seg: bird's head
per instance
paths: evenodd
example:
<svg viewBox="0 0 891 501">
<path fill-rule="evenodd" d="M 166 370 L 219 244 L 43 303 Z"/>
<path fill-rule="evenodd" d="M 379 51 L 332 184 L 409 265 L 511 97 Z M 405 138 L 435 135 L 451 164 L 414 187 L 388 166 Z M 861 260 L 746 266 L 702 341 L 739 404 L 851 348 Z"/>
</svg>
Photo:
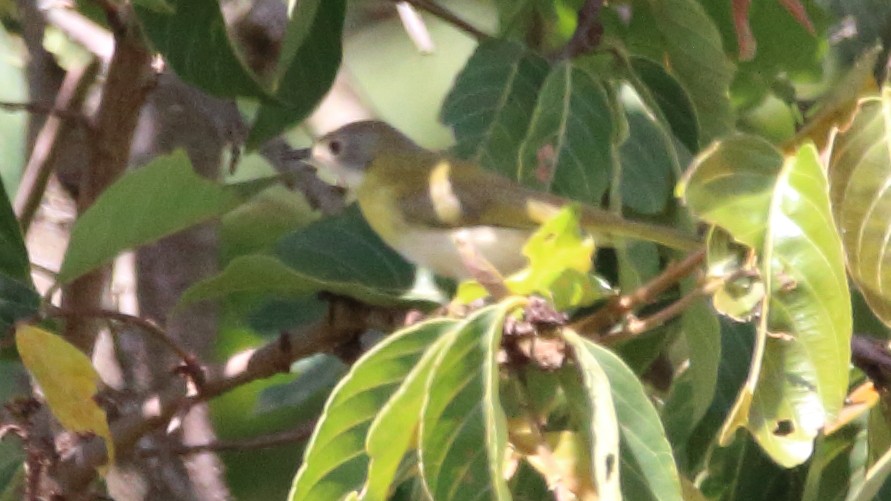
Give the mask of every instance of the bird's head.
<svg viewBox="0 0 891 501">
<path fill-rule="evenodd" d="M 366 172 L 372 165 L 376 159 L 380 159 L 382 155 L 407 154 L 424 151 L 412 141 L 393 127 L 381 121 L 361 121 L 349 124 L 327 134 L 318 140 L 312 148 L 307 162 L 320 169 L 326 170 L 334 174 L 345 188 L 354 190 L 360 185 Z"/>
</svg>

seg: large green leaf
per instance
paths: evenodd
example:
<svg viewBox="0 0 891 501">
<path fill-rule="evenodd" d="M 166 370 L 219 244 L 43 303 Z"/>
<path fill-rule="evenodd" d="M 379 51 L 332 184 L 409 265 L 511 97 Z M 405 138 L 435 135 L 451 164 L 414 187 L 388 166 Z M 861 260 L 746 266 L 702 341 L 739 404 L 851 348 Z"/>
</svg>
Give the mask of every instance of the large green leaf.
<svg viewBox="0 0 891 501">
<path fill-rule="evenodd" d="M 5 333 L 10 326 L 20 319 L 35 314 L 40 303 L 40 297 L 33 287 L 30 274 L 30 265 L 28 255 L 19 226 L 3 185 L 0 179 L 0 333 Z"/>
<path fill-rule="evenodd" d="M 619 97 L 628 125 L 628 136 L 619 149 L 619 156 L 621 167 L 621 180 L 620 184 L 622 204 L 639 213 L 646 214 L 659 214 L 665 209 L 672 191 L 675 172 L 680 172 L 677 155 L 670 133 L 657 118 L 658 111 L 649 108 L 631 85 L 620 85 Z"/>
<path fill-rule="evenodd" d="M 469 493 L 476 499 L 510 500 L 503 473 L 507 436 L 506 420 L 499 399 L 499 379 L 496 358 L 505 317 L 512 307 L 512 300 L 478 310 L 463 323 L 451 343 L 444 348 L 433 369 L 427 390 L 427 401 L 423 409 L 419 444 L 421 471 L 431 496 L 438 501 L 467 499 Z"/>
<path fill-rule="evenodd" d="M 144 244 L 227 212 L 241 203 L 244 197 L 254 194 L 273 181 L 265 180 L 237 185 L 224 186 L 202 178 L 193 172 L 190 161 L 183 151 L 179 150 L 169 155 L 159 157 L 147 165 L 127 173 L 110 186 L 77 221 L 72 231 L 70 242 L 58 276 L 59 282 L 66 283 L 114 258 L 121 251 Z"/>
<path fill-rule="evenodd" d="M 663 66 L 649 59 L 641 57 L 632 57 L 631 62 L 632 70 L 640 82 L 630 82 L 636 86 L 643 84 L 652 96 L 653 101 L 664 116 L 674 135 L 689 151 L 699 151 L 699 126 L 695 110 L 689 95 L 680 83 L 666 71 Z M 639 93 L 643 93 L 642 89 L 637 88 Z"/>
<path fill-rule="evenodd" d="M 729 89 L 733 76 L 734 69 L 724 52 L 720 35 L 714 23 L 697 0 L 649 0 L 656 24 L 656 28 L 662 36 L 664 50 L 670 70 L 686 88 L 695 107 L 701 130 L 702 144 L 732 130 L 734 120 L 729 98 Z"/>
<path fill-rule="evenodd" d="M 519 152 L 519 158 L 514 157 L 511 176 L 526 184 L 598 206 L 608 185 L 614 153 L 613 148 L 614 122 L 609 100 L 602 84 L 592 75 L 569 62 L 563 62 L 553 68 L 541 87 L 526 137 Z"/>
<path fill-rule="evenodd" d="M 324 219 L 288 234 L 279 241 L 275 256 L 256 254 L 236 258 L 220 273 L 193 285 L 182 295 L 181 304 L 187 304 L 198 300 L 219 299 L 234 294 L 246 293 L 254 295 L 303 296 L 320 291 L 325 291 L 354 298 L 367 303 L 382 306 L 441 303 L 446 299 L 429 276 L 418 271 L 382 241 L 367 224 L 355 205 L 341 215 Z"/>
<path fill-rule="evenodd" d="M 578 373 L 572 375 L 578 377 L 580 384 L 576 384 L 573 378 L 568 378 L 564 386 L 570 406 L 575 409 L 582 433 L 585 438 L 590 469 L 588 473 L 593 480 L 599 499 L 621 499 L 620 473 L 616 465 L 619 458 L 619 433 L 615 406 L 612 400 L 610 382 L 599 362 L 587 348 L 586 344 L 578 334 L 568 330 L 564 334 L 564 338 L 572 348 L 577 365 Z"/>
<path fill-rule="evenodd" d="M 258 147 L 265 141 L 306 118 L 313 110 L 328 91 L 333 83 L 342 58 L 342 34 L 346 0 L 299 1 L 292 12 L 278 68 L 278 77 L 274 86 L 276 103 L 267 102 L 261 106 L 248 137 L 247 146 L 252 149 Z"/>
<path fill-rule="evenodd" d="M 885 87 L 880 97 L 864 99 L 850 126 L 836 137 L 830 161 L 831 196 L 835 215 L 842 236 L 851 275 L 871 308 L 887 325 L 891 325 L 891 241 L 891 194 L 887 189 L 891 176 L 891 88 Z"/>
<path fill-rule="evenodd" d="M 314 433 L 307 446 L 303 464 L 295 477 L 289 497 L 290 501 L 329 499 L 341 499 L 362 487 L 368 468 L 369 458 L 365 450 L 365 437 L 375 417 L 397 391 L 430 346 L 455 326 L 455 321 L 441 319 L 425 322 L 393 334 L 364 355 L 341 381 L 331 394 Z M 404 429 L 405 434 L 411 434 L 412 430 Z"/>
<path fill-rule="evenodd" d="M 716 143 L 695 161 L 679 190 L 696 215 L 727 230 L 733 238 L 757 251 L 759 271 L 766 291 L 761 306 L 756 346 L 748 379 L 723 430 L 723 440 L 729 440 L 738 426 L 746 426 L 769 455 L 780 464 L 791 466 L 805 461 L 812 451 L 813 439 L 825 422 L 835 416 L 843 404 L 847 389 L 851 328 L 851 308 L 840 238 L 835 230 L 829 202 L 828 183 L 813 145 L 805 145 L 795 154 L 787 157 L 764 140 L 750 136 L 736 135 Z"/>
<path fill-rule="evenodd" d="M 620 468 L 622 493 L 625 499 L 663 501 L 682 500 L 680 480 L 670 447 L 658 415 L 636 375 L 612 352 L 586 339 L 576 340 L 577 348 L 586 350 L 594 358 L 608 378 L 620 432 Z"/>
<path fill-rule="evenodd" d="M 136 3 L 134 7 L 144 31 L 153 44 L 180 78 L 212 94 L 224 97 L 235 97 L 244 96 L 268 99 L 269 94 L 258 82 L 255 76 L 241 60 L 228 36 L 220 5 L 217 0 L 167 0 L 168 9 L 153 8 L 142 2 Z"/>
<path fill-rule="evenodd" d="M 548 73 L 547 61 L 518 44 L 506 41 L 495 40 L 481 43 L 458 76 L 442 107 L 441 118 L 444 123 L 453 127 L 457 143 L 452 150 L 457 156 L 478 161 L 483 165 L 513 178 L 517 177 L 517 154 L 528 130 L 539 91 Z"/>
</svg>

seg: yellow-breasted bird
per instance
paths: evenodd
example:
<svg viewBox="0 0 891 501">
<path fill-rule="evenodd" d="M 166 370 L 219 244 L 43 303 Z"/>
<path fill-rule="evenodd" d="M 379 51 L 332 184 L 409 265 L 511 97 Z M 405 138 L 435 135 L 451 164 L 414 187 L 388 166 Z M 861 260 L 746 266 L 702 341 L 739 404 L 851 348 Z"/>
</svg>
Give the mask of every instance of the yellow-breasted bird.
<svg viewBox="0 0 891 501">
<path fill-rule="evenodd" d="M 381 121 L 362 121 L 349 124 L 320 138 L 311 149 L 305 161 L 316 168 L 329 170 L 353 193 L 366 220 L 385 242 L 410 261 L 444 276 L 463 278 L 468 276 L 465 263 L 456 247 L 456 241 L 461 240 L 505 275 L 518 270 L 527 263 L 521 252 L 524 243 L 535 229 L 571 201 L 564 198 L 527 188 L 507 178 L 472 163 L 451 158 L 444 153 L 430 151 L 419 146 L 396 129 Z M 626 238 L 652 241 L 675 249 L 692 250 L 701 244 L 695 237 L 664 227 L 627 220 L 596 207 L 581 205 L 581 226 L 593 235 L 599 245 L 609 244 L 611 240 Z"/>
</svg>

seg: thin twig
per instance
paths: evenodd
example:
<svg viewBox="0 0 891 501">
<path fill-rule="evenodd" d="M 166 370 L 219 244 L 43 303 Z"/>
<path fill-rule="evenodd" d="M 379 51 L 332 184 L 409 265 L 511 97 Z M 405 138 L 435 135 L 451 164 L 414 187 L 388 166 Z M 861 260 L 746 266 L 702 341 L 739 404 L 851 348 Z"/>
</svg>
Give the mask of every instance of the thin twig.
<svg viewBox="0 0 891 501">
<path fill-rule="evenodd" d="M 54 107 L 50 107 L 40 103 L 30 102 L 16 102 L 0 101 L 0 108 L 9 111 L 22 111 L 34 114 L 54 116 L 63 119 L 72 121 L 88 127 L 91 125 L 86 116 L 76 110 Z"/>
<path fill-rule="evenodd" d="M 571 326 L 579 333 L 600 334 L 625 318 L 628 313 L 641 306 L 656 300 L 661 294 L 677 284 L 681 280 L 695 271 L 704 260 L 706 251 L 702 248 L 690 254 L 681 261 L 671 264 L 659 275 L 640 287 L 630 294 L 615 297 L 595 313 L 576 322 Z"/>
<path fill-rule="evenodd" d="M 395 3 L 404 2 L 429 13 L 445 21 L 475 38 L 479 42 L 490 39 L 490 36 L 463 20 L 447 9 L 429 0 L 391 0 Z"/>
<path fill-rule="evenodd" d="M 136 452 L 143 456 L 153 456 L 166 453 L 185 455 L 208 452 L 239 451 L 266 448 L 306 441 L 314 430 L 317 420 L 312 420 L 292 430 L 247 439 L 233 440 L 220 440 L 203 444 L 191 445 L 180 444 L 162 447 L 142 448 Z"/>
<path fill-rule="evenodd" d="M 76 123 L 89 125 L 86 119 L 79 111 L 100 69 L 100 63 L 95 59 L 86 65 L 68 72 L 57 94 L 54 105 L 47 112 L 52 114 L 45 122 L 35 139 L 31 154 L 26 165 L 19 189 L 14 201 L 14 209 L 23 233 L 27 232 L 39 207 L 47 186 L 50 175 L 54 167 L 59 148 L 66 136 L 72 129 L 72 120 L 62 120 L 75 117 Z M 29 103 L 0 103 L 0 107 L 8 109 L 24 109 L 32 111 L 36 105 Z"/>
<path fill-rule="evenodd" d="M 118 322 L 136 327 L 141 331 L 151 335 L 155 339 L 171 350 L 188 366 L 197 366 L 198 362 L 194 354 L 178 344 L 162 327 L 147 319 L 113 310 L 102 309 L 78 311 L 65 310 L 53 307 L 49 309 L 48 316 L 57 318 L 70 319 L 104 319 Z"/>
</svg>

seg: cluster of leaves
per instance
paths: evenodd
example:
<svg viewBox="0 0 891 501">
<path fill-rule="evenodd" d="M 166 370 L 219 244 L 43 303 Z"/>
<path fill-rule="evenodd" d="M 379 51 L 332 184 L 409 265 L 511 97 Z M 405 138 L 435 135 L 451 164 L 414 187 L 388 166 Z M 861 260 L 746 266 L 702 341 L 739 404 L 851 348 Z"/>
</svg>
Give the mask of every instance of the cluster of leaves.
<svg viewBox="0 0 891 501">
<path fill-rule="evenodd" d="M 456 135 L 453 153 L 532 186 L 638 218 L 689 229 L 697 222 L 707 223 L 707 277 L 683 282 L 677 292 L 690 299 L 680 318 L 610 350 L 564 325 L 512 337 L 510 326 L 525 322 L 531 294 L 545 296 L 561 310 L 582 314 L 616 289 L 629 293 L 660 273 L 666 260 L 679 258 L 648 243 L 622 243 L 591 270 L 592 243 L 578 236 L 572 213 L 566 212 L 541 229 L 525 248 L 531 267 L 503 282 L 510 294 L 461 318 L 432 318 L 390 335 L 357 361 L 332 392 L 293 484 L 291 499 L 466 498 L 541 499 L 558 490 L 582 498 L 679 499 L 793 496 L 809 499 L 871 499 L 891 472 L 890 427 L 882 406 L 845 408 L 845 397 L 862 376 L 848 377 L 853 314 L 849 278 L 877 317 L 891 325 L 890 271 L 884 267 L 888 246 L 891 91 L 869 89 L 874 51 L 822 95 L 821 108 L 804 120 L 798 111 L 798 84 L 812 78 L 826 49 L 774 1 L 751 13 L 753 33 L 741 34 L 716 1 L 653 0 L 631 2 L 628 20 L 621 4 L 602 8 L 597 19 L 604 33 L 595 51 L 554 51 L 573 36 L 579 2 L 498 2 L 503 27 L 499 37 L 483 40 L 458 76 L 440 114 Z M 183 80 L 223 97 L 251 97 L 261 102 L 247 145 L 253 148 L 306 116 L 330 86 L 339 63 L 345 0 L 303 0 L 294 7 L 275 74 L 261 78 L 248 70 L 227 37 L 218 3 L 213 0 L 136 1 L 136 9 L 148 38 Z M 376 305 L 425 306 L 442 302 L 445 296 L 375 236 L 355 209 L 283 236 L 270 251 L 234 258 L 222 273 L 190 288 L 181 303 L 243 295 L 305 298 L 324 290 Z M 195 177 L 184 154 L 174 153 L 122 177 L 77 221 L 58 280 L 65 284 L 128 249 L 229 211 L 270 184 L 270 179 L 223 186 Z M 0 328 L 37 313 L 41 302 L 30 281 L 27 254 L 7 200 L 0 205 Z M 108 437 L 107 424 L 93 415 L 84 426 L 52 398 L 60 392 L 49 367 L 70 366 L 64 377 L 83 376 L 82 391 L 90 392 L 96 376 L 64 347 L 46 350 L 51 359 L 33 357 L 33 346 L 46 344 L 43 331 L 26 327 L 16 335 L 23 360 L 47 393 L 47 400 L 64 425 Z M 670 352 L 683 369 L 666 391 L 642 385 L 640 376 L 662 352 Z M 550 347 L 558 361 L 546 369 L 531 349 L 520 363 L 512 348 L 531 339 Z M 725 49 L 739 35 L 747 61 L 735 68 Z M 465 284 L 457 295 L 466 302 L 485 295 L 480 284 Z M 546 25 L 547 38 L 533 42 L 527 36 L 534 25 Z M 764 104 L 781 121 L 779 126 L 763 124 Z M 819 13 L 812 29 L 827 28 Z"/>
</svg>

